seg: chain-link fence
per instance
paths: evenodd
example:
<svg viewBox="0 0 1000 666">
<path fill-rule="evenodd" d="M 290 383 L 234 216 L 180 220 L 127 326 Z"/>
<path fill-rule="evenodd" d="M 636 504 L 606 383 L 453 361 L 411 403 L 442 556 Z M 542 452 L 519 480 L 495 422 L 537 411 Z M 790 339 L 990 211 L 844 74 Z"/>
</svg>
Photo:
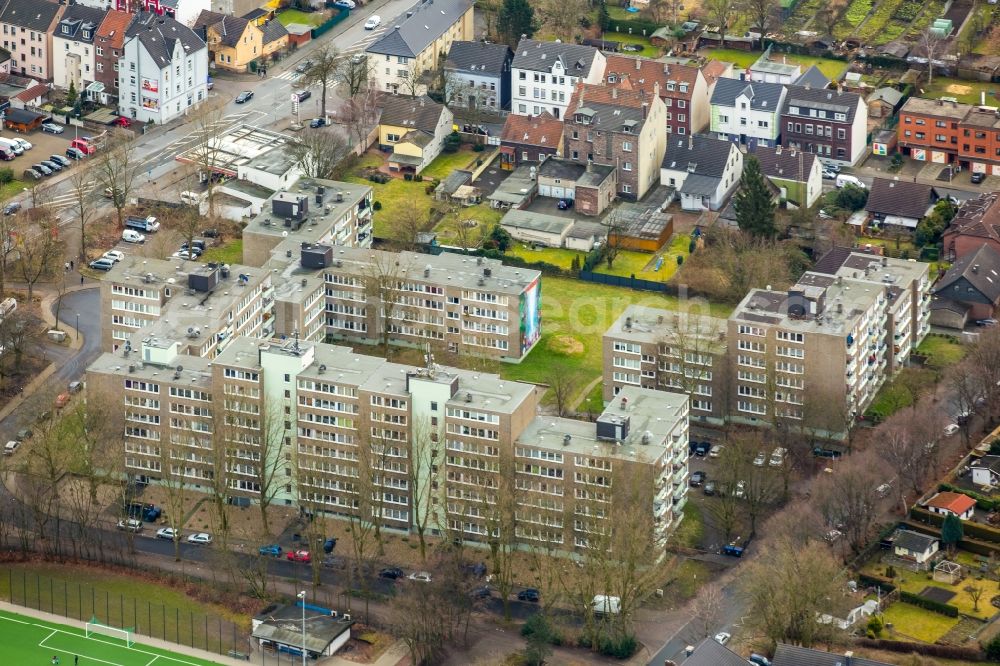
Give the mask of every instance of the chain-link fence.
<svg viewBox="0 0 1000 666">
<path fill-rule="evenodd" d="M 128 629 L 138 636 L 146 636 L 219 654 L 249 653 L 249 633 L 234 623 L 220 618 L 164 604 L 156 603 L 144 598 L 100 589 L 82 582 L 57 579 L 32 572 L 8 569 L 7 578 L 10 603 L 85 622 L 95 619 L 105 625 Z"/>
</svg>

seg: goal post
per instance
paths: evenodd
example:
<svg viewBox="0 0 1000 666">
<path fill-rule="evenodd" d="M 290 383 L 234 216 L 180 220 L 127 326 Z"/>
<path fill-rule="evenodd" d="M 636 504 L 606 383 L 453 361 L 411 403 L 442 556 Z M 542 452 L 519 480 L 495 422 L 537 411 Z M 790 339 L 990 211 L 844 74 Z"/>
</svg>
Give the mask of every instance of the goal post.
<svg viewBox="0 0 1000 666">
<path fill-rule="evenodd" d="M 90 621 L 85 624 L 85 634 L 87 638 L 91 638 L 95 636 L 107 636 L 116 638 L 122 640 L 127 647 L 131 647 L 135 644 L 132 638 L 132 628 L 120 628 L 111 626 L 100 622 L 95 616 Z"/>
</svg>

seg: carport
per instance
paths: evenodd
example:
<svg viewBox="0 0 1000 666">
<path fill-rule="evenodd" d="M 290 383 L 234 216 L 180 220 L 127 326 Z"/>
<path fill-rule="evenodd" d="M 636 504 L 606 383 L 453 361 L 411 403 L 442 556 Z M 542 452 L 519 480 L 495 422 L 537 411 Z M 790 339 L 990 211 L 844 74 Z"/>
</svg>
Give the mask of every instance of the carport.
<svg viewBox="0 0 1000 666">
<path fill-rule="evenodd" d="M 10 108 L 6 110 L 4 123 L 7 128 L 20 133 L 27 133 L 38 129 L 43 122 L 49 117 L 47 114 L 42 114 L 22 109 Z"/>
</svg>

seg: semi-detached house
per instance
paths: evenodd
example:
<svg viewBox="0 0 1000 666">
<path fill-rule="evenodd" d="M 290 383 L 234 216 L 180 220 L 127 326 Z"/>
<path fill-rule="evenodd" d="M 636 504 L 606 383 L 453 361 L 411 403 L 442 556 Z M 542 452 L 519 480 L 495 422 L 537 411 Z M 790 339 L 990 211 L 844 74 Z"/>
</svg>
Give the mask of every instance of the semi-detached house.
<svg viewBox="0 0 1000 666">
<path fill-rule="evenodd" d="M 731 79 L 718 79 L 711 98 L 711 132 L 719 138 L 742 144 L 751 144 L 772 147 L 778 143 L 780 114 L 786 95 L 786 86 L 776 83 L 754 82 Z"/>
<path fill-rule="evenodd" d="M 784 146 L 815 154 L 825 161 L 841 165 L 854 165 L 865 154 L 867 143 L 867 104 L 859 94 L 839 90 L 815 89 L 810 87 L 788 86 L 781 115 L 781 141 Z"/>
<path fill-rule="evenodd" d="M 94 44 L 95 66 L 93 97 L 102 104 L 117 105 L 119 84 L 118 76 L 119 62 L 122 52 L 127 29 L 134 18 L 133 14 L 124 11 L 112 10 L 107 12 L 97 30 L 97 36 Z"/>
<path fill-rule="evenodd" d="M 537 116 L 546 111 L 557 119 L 563 119 L 578 83 L 599 84 L 603 79 L 606 66 L 606 57 L 597 49 L 592 47 L 558 42 L 544 42 L 523 38 L 516 48 L 512 68 L 512 93 L 511 112 L 518 115 Z"/>
<path fill-rule="evenodd" d="M 55 26 L 67 7 L 47 0 L 7 0 L 0 5 L 0 32 L 2 39 L 3 48 L 11 53 L 12 62 L 9 72 L 32 78 L 48 80 L 52 78 L 52 36 Z"/>
<path fill-rule="evenodd" d="M 692 134 L 703 131 L 709 123 L 710 98 L 715 84 L 715 78 L 710 83 L 700 68 L 672 63 L 663 63 L 643 58 L 636 58 L 613 54 L 607 56 L 605 82 L 607 86 L 642 91 L 651 95 L 655 89 L 665 106 L 665 122 L 667 134 Z"/>
<path fill-rule="evenodd" d="M 100 99 L 96 95 L 97 90 L 86 90 L 96 79 L 96 54 L 95 43 L 99 26 L 103 22 L 107 11 L 76 5 L 68 6 L 57 24 L 53 37 L 53 84 L 57 87 L 68 90 L 71 84 L 77 93 L 89 99 Z"/>
</svg>

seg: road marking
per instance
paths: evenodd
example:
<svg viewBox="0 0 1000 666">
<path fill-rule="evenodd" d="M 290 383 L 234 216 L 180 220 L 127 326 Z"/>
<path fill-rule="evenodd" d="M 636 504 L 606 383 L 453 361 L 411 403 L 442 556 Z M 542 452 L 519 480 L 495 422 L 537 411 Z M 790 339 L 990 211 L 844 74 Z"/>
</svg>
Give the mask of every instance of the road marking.
<svg viewBox="0 0 1000 666">
<path fill-rule="evenodd" d="M 0 616 L 0 619 L 11 621 L 22 624 L 27 625 L 31 624 L 30 622 L 16 619 L 17 618 L 8 617 L 4 616 Z"/>
</svg>

